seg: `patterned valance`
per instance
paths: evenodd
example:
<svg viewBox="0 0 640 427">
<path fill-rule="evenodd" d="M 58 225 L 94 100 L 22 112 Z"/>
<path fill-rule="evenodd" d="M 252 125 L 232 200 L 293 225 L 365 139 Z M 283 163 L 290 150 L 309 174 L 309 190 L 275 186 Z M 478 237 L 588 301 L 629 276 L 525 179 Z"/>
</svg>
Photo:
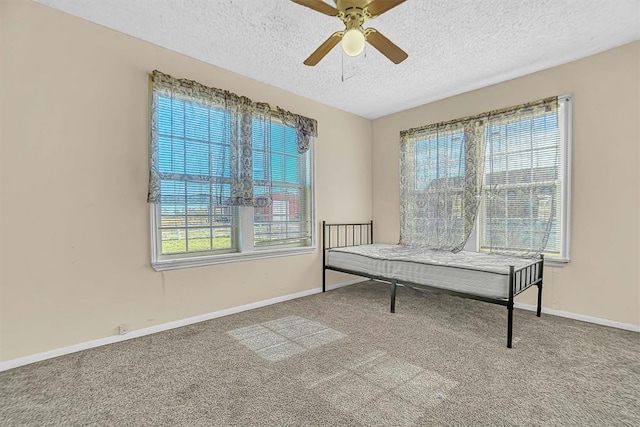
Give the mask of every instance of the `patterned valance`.
<svg viewBox="0 0 640 427">
<path fill-rule="evenodd" d="M 178 180 L 187 182 L 210 182 L 213 188 L 221 188 L 220 181 L 230 182 L 230 194 L 213 194 L 216 200 L 225 201 L 219 203 L 234 206 L 256 206 L 263 207 L 271 203 L 271 175 L 261 180 L 261 194 L 254 196 L 253 162 L 253 143 L 259 144 L 261 151 L 268 152 L 270 148 L 271 122 L 272 116 L 277 116 L 286 125 L 295 128 L 297 132 L 298 152 L 303 155 L 309 148 L 311 137 L 317 136 L 317 124 L 316 120 L 294 114 L 279 108 L 273 110 L 268 103 L 255 102 L 248 98 L 225 90 L 209 87 L 192 80 L 175 78 L 156 70 L 151 73 L 152 92 L 151 111 L 150 174 L 148 200 L 152 204 L 160 201 L 162 180 Z M 158 124 L 158 104 L 161 97 L 184 101 L 191 105 L 221 110 L 225 113 L 220 119 L 223 133 L 228 139 L 229 148 L 228 155 L 229 173 L 224 179 L 212 171 L 205 175 L 184 173 L 180 174 L 160 170 L 159 157 L 160 138 Z M 262 170 L 269 170 L 269 165 L 263 165 Z M 263 161 L 268 162 L 269 156 L 263 156 Z"/>
<path fill-rule="evenodd" d="M 303 154 L 309 149 L 311 137 L 317 137 L 317 121 L 313 119 L 298 115 L 285 110 L 277 106 L 278 115 L 283 124 L 296 128 L 297 133 L 298 149 L 298 154 Z"/>
<path fill-rule="evenodd" d="M 156 70 L 151 73 L 153 89 L 157 94 L 178 98 L 187 99 L 191 103 L 207 107 L 222 106 L 239 110 L 243 112 L 252 113 L 265 114 L 271 111 L 269 104 L 256 102 L 247 97 L 238 95 L 229 91 L 206 86 L 192 80 L 184 79 L 178 79 Z"/>
</svg>

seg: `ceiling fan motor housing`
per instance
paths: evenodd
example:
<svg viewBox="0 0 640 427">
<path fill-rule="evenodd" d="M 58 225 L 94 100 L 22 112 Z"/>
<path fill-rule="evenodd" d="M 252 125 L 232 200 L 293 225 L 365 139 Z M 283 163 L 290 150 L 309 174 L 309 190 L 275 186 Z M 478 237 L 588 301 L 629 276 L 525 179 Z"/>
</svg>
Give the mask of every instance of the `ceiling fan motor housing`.
<svg viewBox="0 0 640 427">
<path fill-rule="evenodd" d="M 348 30 L 354 28 L 361 28 L 364 22 L 365 18 L 362 9 L 358 8 L 353 8 L 346 10 L 342 13 L 340 17 L 345 25 L 347 31 Z"/>
<path fill-rule="evenodd" d="M 347 30 L 354 28 L 361 28 L 366 18 L 364 8 L 368 5 L 369 1 L 367 0 L 337 0 L 336 2 L 339 13 L 340 11 L 339 17 L 344 23 Z"/>
<path fill-rule="evenodd" d="M 358 8 L 362 10 L 372 1 L 370 0 L 336 0 L 337 9 L 341 11 L 345 11 L 350 8 Z"/>
</svg>

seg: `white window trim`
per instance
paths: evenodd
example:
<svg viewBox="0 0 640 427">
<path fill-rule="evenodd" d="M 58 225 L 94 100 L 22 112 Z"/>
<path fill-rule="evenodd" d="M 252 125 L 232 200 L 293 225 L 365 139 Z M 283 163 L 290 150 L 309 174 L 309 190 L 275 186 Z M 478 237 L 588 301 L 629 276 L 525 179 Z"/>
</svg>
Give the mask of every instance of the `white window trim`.
<svg viewBox="0 0 640 427">
<path fill-rule="evenodd" d="M 572 95 L 566 95 L 558 96 L 560 120 L 564 126 L 560 126 L 561 138 L 560 148 L 563 161 L 563 166 L 564 174 L 562 184 L 562 210 L 561 214 L 562 236 L 561 258 L 545 257 L 545 265 L 552 267 L 562 267 L 571 261 L 570 250 L 571 208 L 571 179 L 572 173 L 571 169 L 572 149 Z M 480 209 L 479 209 L 474 230 L 467 243 L 465 250 L 480 252 Z"/>
<path fill-rule="evenodd" d="M 561 259 L 555 258 L 549 258 L 549 266 L 557 263 L 563 265 L 571 261 L 570 243 L 571 231 L 571 180 L 572 172 L 571 168 L 572 162 L 572 115 L 573 117 L 572 104 L 573 100 L 571 94 L 558 97 L 561 101 L 560 108 L 560 112 L 564 127 L 560 129 L 565 131 L 562 136 L 563 142 L 560 149 L 564 151 L 563 163 L 564 168 L 563 195 L 562 199 L 563 203 L 562 219 L 563 233 L 563 248 L 562 253 L 565 257 Z"/>
<path fill-rule="evenodd" d="M 315 181 L 316 177 L 314 139 L 309 149 L 311 171 L 310 172 L 311 179 L 310 188 L 311 202 L 310 219 L 311 223 L 310 227 L 311 243 L 307 246 L 296 246 L 272 248 L 253 248 L 253 233 L 243 234 L 240 226 L 238 239 L 239 245 L 238 252 L 216 253 L 206 252 L 184 253 L 178 258 L 163 258 L 158 248 L 159 237 L 158 218 L 158 204 L 150 204 L 150 229 L 151 263 L 153 269 L 157 271 L 163 271 L 186 268 L 271 258 L 309 254 L 316 252 L 316 214 Z M 249 218 L 249 223 L 253 225 L 253 207 L 240 208 L 238 214 L 242 220 Z"/>
</svg>

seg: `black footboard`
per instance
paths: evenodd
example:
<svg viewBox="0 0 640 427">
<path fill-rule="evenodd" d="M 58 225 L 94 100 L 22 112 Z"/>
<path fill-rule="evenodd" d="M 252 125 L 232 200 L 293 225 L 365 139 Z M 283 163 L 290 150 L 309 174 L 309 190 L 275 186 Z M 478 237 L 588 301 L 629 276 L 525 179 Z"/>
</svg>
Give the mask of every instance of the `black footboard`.
<svg viewBox="0 0 640 427">
<path fill-rule="evenodd" d="M 328 249 L 362 245 L 373 244 L 373 221 L 361 223 L 328 224 L 323 220 L 322 225 L 322 252 L 323 268 L 322 291 L 326 292 L 326 270 L 332 270 L 368 278 L 374 280 L 382 281 L 390 284 L 390 312 L 395 313 L 396 286 L 401 285 L 419 288 L 424 288 L 434 291 L 506 306 L 508 311 L 507 338 L 507 347 L 512 348 L 514 297 L 533 286 L 538 286 L 537 317 L 541 316 L 542 293 L 544 258 L 542 254 L 538 260 L 532 260 L 531 264 L 517 269 L 510 265 L 509 282 L 509 293 L 508 298 L 502 299 L 464 293 L 447 289 L 409 282 L 398 282 L 393 278 L 373 276 L 367 272 L 346 270 L 327 265 L 327 253 Z"/>
<path fill-rule="evenodd" d="M 516 270 L 514 266 L 510 266 L 509 283 L 509 296 L 507 301 L 508 317 L 507 344 L 508 349 L 512 347 L 513 312 L 514 306 L 514 297 L 530 287 L 534 285 L 538 287 L 538 297 L 536 314 L 539 318 L 541 315 L 542 293 L 543 277 L 544 257 L 541 253 L 540 259 L 531 264 Z"/>
</svg>

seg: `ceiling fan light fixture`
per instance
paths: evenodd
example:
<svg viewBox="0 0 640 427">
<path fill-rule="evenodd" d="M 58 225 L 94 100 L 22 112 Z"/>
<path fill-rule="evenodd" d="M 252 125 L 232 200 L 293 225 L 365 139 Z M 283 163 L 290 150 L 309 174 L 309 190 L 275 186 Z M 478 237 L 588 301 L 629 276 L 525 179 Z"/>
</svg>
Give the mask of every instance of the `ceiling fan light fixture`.
<svg viewBox="0 0 640 427">
<path fill-rule="evenodd" d="M 344 33 L 342 40 L 342 46 L 343 50 L 347 55 L 352 57 L 357 56 L 362 52 L 365 46 L 366 39 L 364 33 L 361 28 L 351 28 Z"/>
</svg>

